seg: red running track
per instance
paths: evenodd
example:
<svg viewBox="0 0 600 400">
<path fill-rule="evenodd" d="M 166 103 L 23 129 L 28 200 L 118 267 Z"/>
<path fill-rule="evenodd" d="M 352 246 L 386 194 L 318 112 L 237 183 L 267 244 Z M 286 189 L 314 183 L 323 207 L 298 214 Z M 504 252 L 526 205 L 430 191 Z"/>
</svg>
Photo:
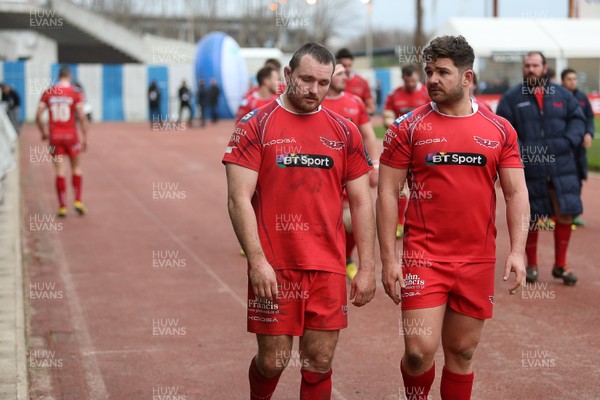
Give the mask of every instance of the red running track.
<svg viewBox="0 0 600 400">
<path fill-rule="evenodd" d="M 65 220 L 52 220 L 57 205 L 51 167 L 40 146 L 39 136 L 33 124 L 23 127 L 20 150 L 28 329 L 30 389 L 32 398 L 47 399 L 248 399 L 247 368 L 256 348 L 254 337 L 245 331 L 246 268 L 227 216 L 225 174 L 220 162 L 232 125 L 226 120 L 210 128 L 153 133 L 146 124 L 101 123 L 92 126 L 89 150 L 84 157 L 84 200 L 90 211 L 83 219 L 72 212 Z M 498 209 L 498 254 L 495 317 L 486 323 L 481 344 L 475 353 L 475 381 L 473 399 L 600 399 L 599 375 L 600 273 L 595 245 L 600 237 L 600 178 L 591 177 L 584 190 L 587 227 L 574 232 L 569 255 L 570 265 L 581 279 L 576 287 L 565 287 L 550 276 L 553 253 L 552 235 L 541 234 L 541 277 L 538 286 L 519 296 L 509 296 L 499 277 L 508 246 L 502 195 Z M 399 332 L 399 310 L 385 295 L 378 278 L 378 289 L 375 299 L 361 310 L 350 306 L 350 327 L 342 332 L 334 363 L 334 399 L 397 400 L 401 384 L 399 362 L 404 347 Z M 300 375 L 298 361 L 285 371 L 273 399 L 297 399 Z M 437 355 L 437 374 L 431 399 L 438 399 L 442 360 L 441 348 Z M 460 229 L 460 221 L 446 220 Z"/>
</svg>

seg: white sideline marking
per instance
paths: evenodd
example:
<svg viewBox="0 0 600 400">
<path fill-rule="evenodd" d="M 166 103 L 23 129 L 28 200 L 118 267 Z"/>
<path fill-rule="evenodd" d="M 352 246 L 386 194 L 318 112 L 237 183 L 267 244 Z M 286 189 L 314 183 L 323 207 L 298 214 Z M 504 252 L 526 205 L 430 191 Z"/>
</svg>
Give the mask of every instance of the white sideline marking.
<svg viewBox="0 0 600 400">
<path fill-rule="evenodd" d="M 218 276 L 210 266 L 210 265 L 200 258 L 165 225 L 159 220 L 156 217 L 147 207 L 131 194 L 131 192 L 125 189 L 121 182 L 113 176 L 111 179 L 132 202 L 134 204 L 168 235 L 173 240 L 179 244 L 187 253 L 191 255 L 193 259 L 199 263 L 202 267 L 212 278 L 216 280 L 225 292 L 229 293 L 232 298 L 245 309 L 246 307 L 246 300 L 242 299 L 231 287 Z M 333 388 L 331 393 L 339 400 L 347 400 L 337 389 Z"/>
<path fill-rule="evenodd" d="M 93 348 L 92 342 L 87 325 L 84 318 L 79 298 L 72 279 L 68 263 L 61 240 L 57 240 L 56 249 L 59 257 L 63 262 L 58 263 L 59 272 L 65 285 L 66 299 L 72 314 L 75 335 L 79 336 L 80 350 L 82 355 L 90 354 Z M 108 400 L 108 395 L 103 377 L 95 357 L 82 357 L 81 361 L 83 366 L 85 378 L 89 391 L 89 399 Z M 46 198 L 45 203 L 45 209 L 51 209 Z M 38 176 L 38 187 L 42 186 L 39 181 L 39 173 Z"/>
</svg>

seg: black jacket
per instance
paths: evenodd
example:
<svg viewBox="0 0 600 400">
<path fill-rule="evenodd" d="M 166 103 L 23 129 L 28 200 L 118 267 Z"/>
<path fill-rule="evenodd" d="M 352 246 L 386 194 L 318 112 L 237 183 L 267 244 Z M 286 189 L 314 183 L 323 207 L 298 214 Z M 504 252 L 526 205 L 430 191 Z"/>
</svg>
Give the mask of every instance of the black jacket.
<svg viewBox="0 0 600 400">
<path fill-rule="evenodd" d="M 550 181 L 556 191 L 561 213 L 576 215 L 583 212 L 580 194 L 581 183 L 577 163 L 577 148 L 582 144 L 586 120 L 576 98 L 564 88 L 552 83 L 547 83 L 543 91 L 543 107 L 541 111 L 532 89 L 524 84 L 518 84 L 504 93 L 497 108 L 497 114 L 507 119 L 517 131 L 528 190 L 532 217 L 550 216 L 554 214 L 548 191 Z"/>
</svg>

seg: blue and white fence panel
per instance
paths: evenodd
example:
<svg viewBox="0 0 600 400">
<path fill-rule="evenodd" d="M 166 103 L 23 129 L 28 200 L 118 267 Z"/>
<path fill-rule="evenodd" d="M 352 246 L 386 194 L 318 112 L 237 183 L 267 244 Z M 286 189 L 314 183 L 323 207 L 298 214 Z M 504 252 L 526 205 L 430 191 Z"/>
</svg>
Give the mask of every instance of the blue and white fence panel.
<svg viewBox="0 0 600 400">
<path fill-rule="evenodd" d="M 161 114 L 175 119 L 179 111 L 178 89 L 184 79 L 187 83 L 195 99 L 196 85 L 194 66 L 190 64 L 160 65 L 126 64 L 70 64 L 74 80 L 82 84 L 87 102 L 91 103 L 93 121 L 146 121 L 150 118 L 147 96 L 148 88 L 152 80 L 156 80 L 161 92 Z M 20 61 L 0 63 L 0 82 L 11 84 L 19 94 L 22 102 L 20 113 L 22 120 L 34 121 L 41 94 L 58 79 L 59 64 L 45 64 Z M 399 68 L 384 68 L 371 70 L 357 71 L 369 81 L 374 95 L 377 81 L 382 85 L 382 101 L 396 87 L 402 83 Z"/>
</svg>

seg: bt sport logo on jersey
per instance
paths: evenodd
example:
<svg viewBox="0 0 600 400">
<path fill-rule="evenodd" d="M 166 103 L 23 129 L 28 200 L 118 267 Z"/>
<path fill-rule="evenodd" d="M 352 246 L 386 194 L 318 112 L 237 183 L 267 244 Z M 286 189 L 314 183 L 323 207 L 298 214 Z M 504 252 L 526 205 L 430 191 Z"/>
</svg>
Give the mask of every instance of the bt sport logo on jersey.
<svg viewBox="0 0 600 400">
<path fill-rule="evenodd" d="M 326 155 L 310 154 L 296 154 L 291 153 L 287 154 L 281 154 L 276 156 L 276 165 L 282 168 L 293 167 L 312 168 L 329 169 L 333 168 L 334 162 L 332 158 Z"/>
<path fill-rule="evenodd" d="M 471 153 L 449 152 L 437 152 L 435 153 L 430 153 L 425 157 L 425 161 L 428 166 L 447 165 L 473 166 L 482 167 L 487 164 L 487 159 L 484 154 Z"/>
</svg>

